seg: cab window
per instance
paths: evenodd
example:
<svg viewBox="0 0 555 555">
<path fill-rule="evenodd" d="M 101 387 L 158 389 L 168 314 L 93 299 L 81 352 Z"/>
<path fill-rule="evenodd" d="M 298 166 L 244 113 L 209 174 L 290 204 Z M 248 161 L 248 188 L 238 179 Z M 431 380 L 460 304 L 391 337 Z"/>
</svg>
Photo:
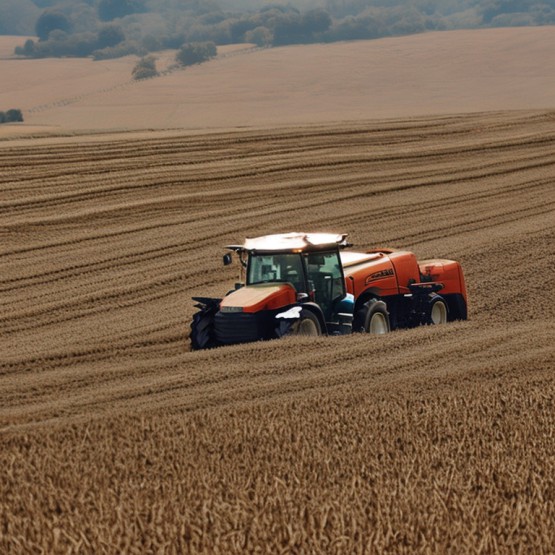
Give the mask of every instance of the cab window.
<svg viewBox="0 0 555 555">
<path fill-rule="evenodd" d="M 247 284 L 251 285 L 259 283 L 276 282 L 289 282 L 300 292 L 304 292 L 306 288 L 301 256 L 300 254 L 274 254 L 264 255 L 252 254 L 249 259 Z"/>
<path fill-rule="evenodd" d="M 332 252 L 330 253 L 309 253 L 307 256 L 307 268 L 309 289 L 309 293 L 312 293 L 316 302 L 322 309 L 327 320 L 330 320 L 333 313 L 333 306 L 335 301 L 345 296 L 345 286 L 338 252 Z"/>
</svg>

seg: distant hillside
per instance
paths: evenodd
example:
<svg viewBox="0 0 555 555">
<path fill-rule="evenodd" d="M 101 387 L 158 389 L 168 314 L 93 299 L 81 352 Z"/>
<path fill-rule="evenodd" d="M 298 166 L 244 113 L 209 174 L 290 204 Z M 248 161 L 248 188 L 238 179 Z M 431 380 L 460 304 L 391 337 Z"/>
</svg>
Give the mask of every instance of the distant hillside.
<svg viewBox="0 0 555 555">
<path fill-rule="evenodd" d="M 218 45 L 254 43 L 260 46 L 276 46 L 370 39 L 407 35 L 431 31 L 491 27 L 555 25 L 555 0 L 449 0 L 298 0 L 269 3 L 262 0 L 211 1 L 180 0 L 0 0 L 0 34 L 36 34 L 40 40 L 19 43 L 18 55 L 29 57 L 87 57 L 91 54 L 100 59 L 113 58 L 133 54 L 144 55 L 192 42 L 211 41 Z"/>
<path fill-rule="evenodd" d="M 0 94 L 0 107 L 22 109 L 26 121 L 19 131 L 38 125 L 60 130 L 174 128 L 201 129 L 246 126 L 287 125 L 381 118 L 513 109 L 550 109 L 555 107 L 555 73 L 546 71 L 545 67 L 555 67 L 555 27 L 542 27 L 438 32 L 386 39 L 264 49 L 220 47 L 218 57 L 207 63 L 139 82 L 132 81 L 131 72 L 136 62 L 135 56 L 98 63 L 88 59 L 0 60 L 3 84 Z M 159 54 L 157 65 L 162 72 L 173 61 L 175 50 Z"/>
</svg>

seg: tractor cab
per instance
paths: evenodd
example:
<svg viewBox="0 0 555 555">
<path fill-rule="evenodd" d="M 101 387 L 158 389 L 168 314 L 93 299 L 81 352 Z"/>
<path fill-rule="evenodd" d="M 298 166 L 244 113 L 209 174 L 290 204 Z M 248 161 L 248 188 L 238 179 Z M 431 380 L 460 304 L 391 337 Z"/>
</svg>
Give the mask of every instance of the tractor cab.
<svg viewBox="0 0 555 555">
<path fill-rule="evenodd" d="M 339 253 L 341 249 L 347 246 L 346 235 L 288 233 L 290 234 L 271 235 L 246 240 L 243 245 L 231 245 L 227 248 L 237 253 L 241 262 L 241 270 L 240 281 L 235 290 L 222 300 L 221 311 L 259 312 L 263 310 L 275 309 L 278 314 L 291 307 L 297 305 L 314 312 L 319 321 L 322 332 L 340 333 L 340 321 L 344 323 L 351 316 L 354 307 L 351 295 L 347 294 L 345 286 L 345 279 Z M 230 254 L 224 256 L 224 264 L 232 263 Z M 261 296 L 266 302 L 261 304 Z"/>
<path fill-rule="evenodd" d="M 321 309 L 327 322 L 334 319 L 334 309 L 340 300 L 344 299 L 346 294 L 344 277 L 337 247 L 333 250 L 295 253 L 291 252 L 250 252 L 248 258 L 246 285 L 255 285 L 263 283 L 276 282 L 288 283 L 295 288 L 298 300 L 306 299 L 316 303 Z"/>
</svg>

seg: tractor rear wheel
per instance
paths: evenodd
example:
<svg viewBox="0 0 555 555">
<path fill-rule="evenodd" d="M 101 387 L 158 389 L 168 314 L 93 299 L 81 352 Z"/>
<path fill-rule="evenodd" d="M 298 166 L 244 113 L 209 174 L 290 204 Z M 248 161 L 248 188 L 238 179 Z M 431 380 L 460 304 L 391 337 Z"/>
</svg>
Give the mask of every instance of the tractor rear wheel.
<svg viewBox="0 0 555 555">
<path fill-rule="evenodd" d="M 322 334 L 321 326 L 317 316 L 312 311 L 305 309 L 303 309 L 298 320 L 292 327 L 289 335 L 304 336 L 318 336 Z"/>
<path fill-rule="evenodd" d="M 390 323 L 389 314 L 387 310 L 387 306 L 385 302 L 377 299 L 369 299 L 357 313 L 353 330 L 364 332 L 377 335 L 385 334 L 390 332 Z"/>
</svg>

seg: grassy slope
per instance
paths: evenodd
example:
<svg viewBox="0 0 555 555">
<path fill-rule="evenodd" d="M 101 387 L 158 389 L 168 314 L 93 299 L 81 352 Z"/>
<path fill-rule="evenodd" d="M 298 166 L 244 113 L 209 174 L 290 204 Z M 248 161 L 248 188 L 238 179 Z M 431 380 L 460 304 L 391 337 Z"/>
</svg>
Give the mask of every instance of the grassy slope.
<svg viewBox="0 0 555 555">
<path fill-rule="evenodd" d="M 327 122 L 382 117 L 407 117 L 424 114 L 469 112 L 504 109 L 552 108 L 555 76 L 545 69 L 555 65 L 555 31 L 553 27 L 537 27 L 443 32 L 379 40 L 279 48 L 222 56 L 208 63 L 141 83 L 131 81 L 131 70 L 136 60 L 131 58 L 102 62 L 87 60 L 0 60 L 4 86 L 0 92 L 0 105 L 16 104 L 25 111 L 27 124 L 52 126 L 63 130 L 96 129 L 188 128 L 193 129 Z M 171 61 L 172 53 L 161 54 L 160 67 L 166 67 Z"/>
</svg>

